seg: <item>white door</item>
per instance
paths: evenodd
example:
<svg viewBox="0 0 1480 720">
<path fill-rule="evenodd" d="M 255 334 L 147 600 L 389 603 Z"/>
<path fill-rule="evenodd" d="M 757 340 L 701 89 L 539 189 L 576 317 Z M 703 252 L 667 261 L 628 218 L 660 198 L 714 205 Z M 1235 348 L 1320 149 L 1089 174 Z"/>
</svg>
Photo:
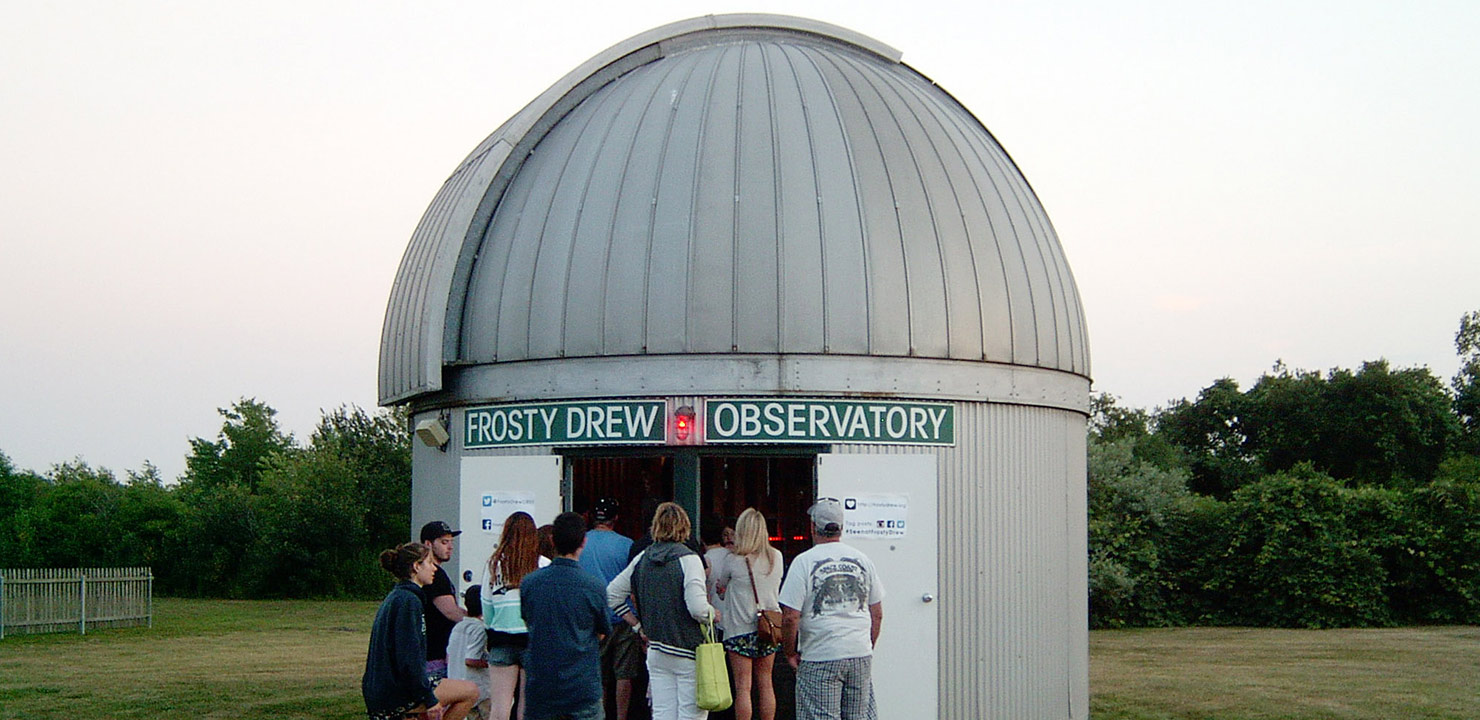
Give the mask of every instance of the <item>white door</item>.
<svg viewBox="0 0 1480 720">
<path fill-rule="evenodd" d="M 859 455 L 827 454 L 817 456 L 818 496 L 840 499 L 846 509 L 843 541 L 863 551 L 875 564 L 885 588 L 884 621 L 871 668 L 879 718 L 935 718 L 938 710 L 937 517 L 937 457 L 930 454 L 892 455 Z"/>
<path fill-rule="evenodd" d="M 464 589 L 473 583 L 482 583 L 487 561 L 499 538 L 504 520 L 514 511 L 529 512 L 537 526 L 549 523 L 563 510 L 563 502 L 560 492 L 562 476 L 562 457 L 554 455 L 530 456 L 466 457 L 461 460 L 459 512 L 459 527 L 464 531 L 458 538 L 456 559 L 458 570 L 455 585 Z"/>
</svg>

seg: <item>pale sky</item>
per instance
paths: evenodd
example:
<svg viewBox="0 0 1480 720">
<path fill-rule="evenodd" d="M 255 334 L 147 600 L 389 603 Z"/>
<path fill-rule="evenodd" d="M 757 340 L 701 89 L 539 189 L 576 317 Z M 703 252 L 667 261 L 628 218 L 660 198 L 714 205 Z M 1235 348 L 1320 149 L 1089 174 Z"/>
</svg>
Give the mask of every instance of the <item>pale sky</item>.
<svg viewBox="0 0 1480 720">
<path fill-rule="evenodd" d="M 1145 408 L 1195 394 L 1220 376 L 1250 383 L 1280 358 L 1292 367 L 1323 370 L 1385 357 L 1397 366 L 1428 366 L 1447 383 L 1457 366 L 1452 340 L 1461 314 L 1480 306 L 1480 2 L 1009 2 L 689 2 L 183 1 L 0 2 L 0 453 L 38 473 L 76 457 L 122 474 L 152 460 L 169 480 L 182 473 L 190 437 L 213 438 L 221 426 L 215 409 L 252 396 L 275 407 L 284 426 L 305 441 L 324 410 L 348 403 L 374 408 L 381 320 L 397 265 L 415 226 L 445 177 L 486 135 L 558 78 L 611 44 L 668 22 L 715 12 L 778 12 L 831 22 L 886 42 L 975 113 L 1020 165 L 1054 222 L 1082 295 L 1090 332 L 1094 388 Z"/>
</svg>

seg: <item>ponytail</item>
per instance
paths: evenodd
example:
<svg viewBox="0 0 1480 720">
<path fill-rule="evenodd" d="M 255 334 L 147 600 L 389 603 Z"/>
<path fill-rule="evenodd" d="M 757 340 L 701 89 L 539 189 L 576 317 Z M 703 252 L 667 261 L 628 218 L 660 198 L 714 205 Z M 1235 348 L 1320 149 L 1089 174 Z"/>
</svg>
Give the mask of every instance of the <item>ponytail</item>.
<svg viewBox="0 0 1480 720">
<path fill-rule="evenodd" d="M 417 542 L 407 542 L 399 545 L 392 549 L 385 550 L 380 553 L 379 558 L 382 568 L 399 580 L 409 580 L 412 572 L 412 566 L 424 559 L 430 552 L 429 547 Z"/>
</svg>

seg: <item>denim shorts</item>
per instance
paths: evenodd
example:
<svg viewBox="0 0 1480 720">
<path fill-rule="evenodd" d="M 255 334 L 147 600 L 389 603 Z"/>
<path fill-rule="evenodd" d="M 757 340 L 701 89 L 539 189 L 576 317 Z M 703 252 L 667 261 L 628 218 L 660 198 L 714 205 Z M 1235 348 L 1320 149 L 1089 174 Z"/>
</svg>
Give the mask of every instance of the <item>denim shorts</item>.
<svg viewBox="0 0 1480 720">
<path fill-rule="evenodd" d="M 488 661 L 490 665 L 503 667 L 514 666 L 524 666 L 524 661 L 523 657 L 525 650 L 510 646 L 497 646 L 488 649 Z"/>
<path fill-rule="evenodd" d="M 490 632 L 487 651 L 489 664 L 502 667 L 515 666 L 521 666 L 525 665 L 524 656 L 528 642 L 527 634 L 512 635 L 508 634 Z"/>
</svg>

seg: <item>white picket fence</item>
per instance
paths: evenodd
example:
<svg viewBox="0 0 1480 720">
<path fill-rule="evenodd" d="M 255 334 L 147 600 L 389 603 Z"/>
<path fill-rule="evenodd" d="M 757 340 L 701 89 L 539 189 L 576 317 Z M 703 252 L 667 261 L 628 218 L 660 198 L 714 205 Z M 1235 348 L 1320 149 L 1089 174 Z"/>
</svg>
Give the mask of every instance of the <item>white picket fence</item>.
<svg viewBox="0 0 1480 720">
<path fill-rule="evenodd" d="M 136 568 L 0 569 L 0 639 L 7 634 L 29 634 L 76 631 L 85 634 L 89 629 L 152 626 L 152 571 L 147 567 Z"/>
</svg>

